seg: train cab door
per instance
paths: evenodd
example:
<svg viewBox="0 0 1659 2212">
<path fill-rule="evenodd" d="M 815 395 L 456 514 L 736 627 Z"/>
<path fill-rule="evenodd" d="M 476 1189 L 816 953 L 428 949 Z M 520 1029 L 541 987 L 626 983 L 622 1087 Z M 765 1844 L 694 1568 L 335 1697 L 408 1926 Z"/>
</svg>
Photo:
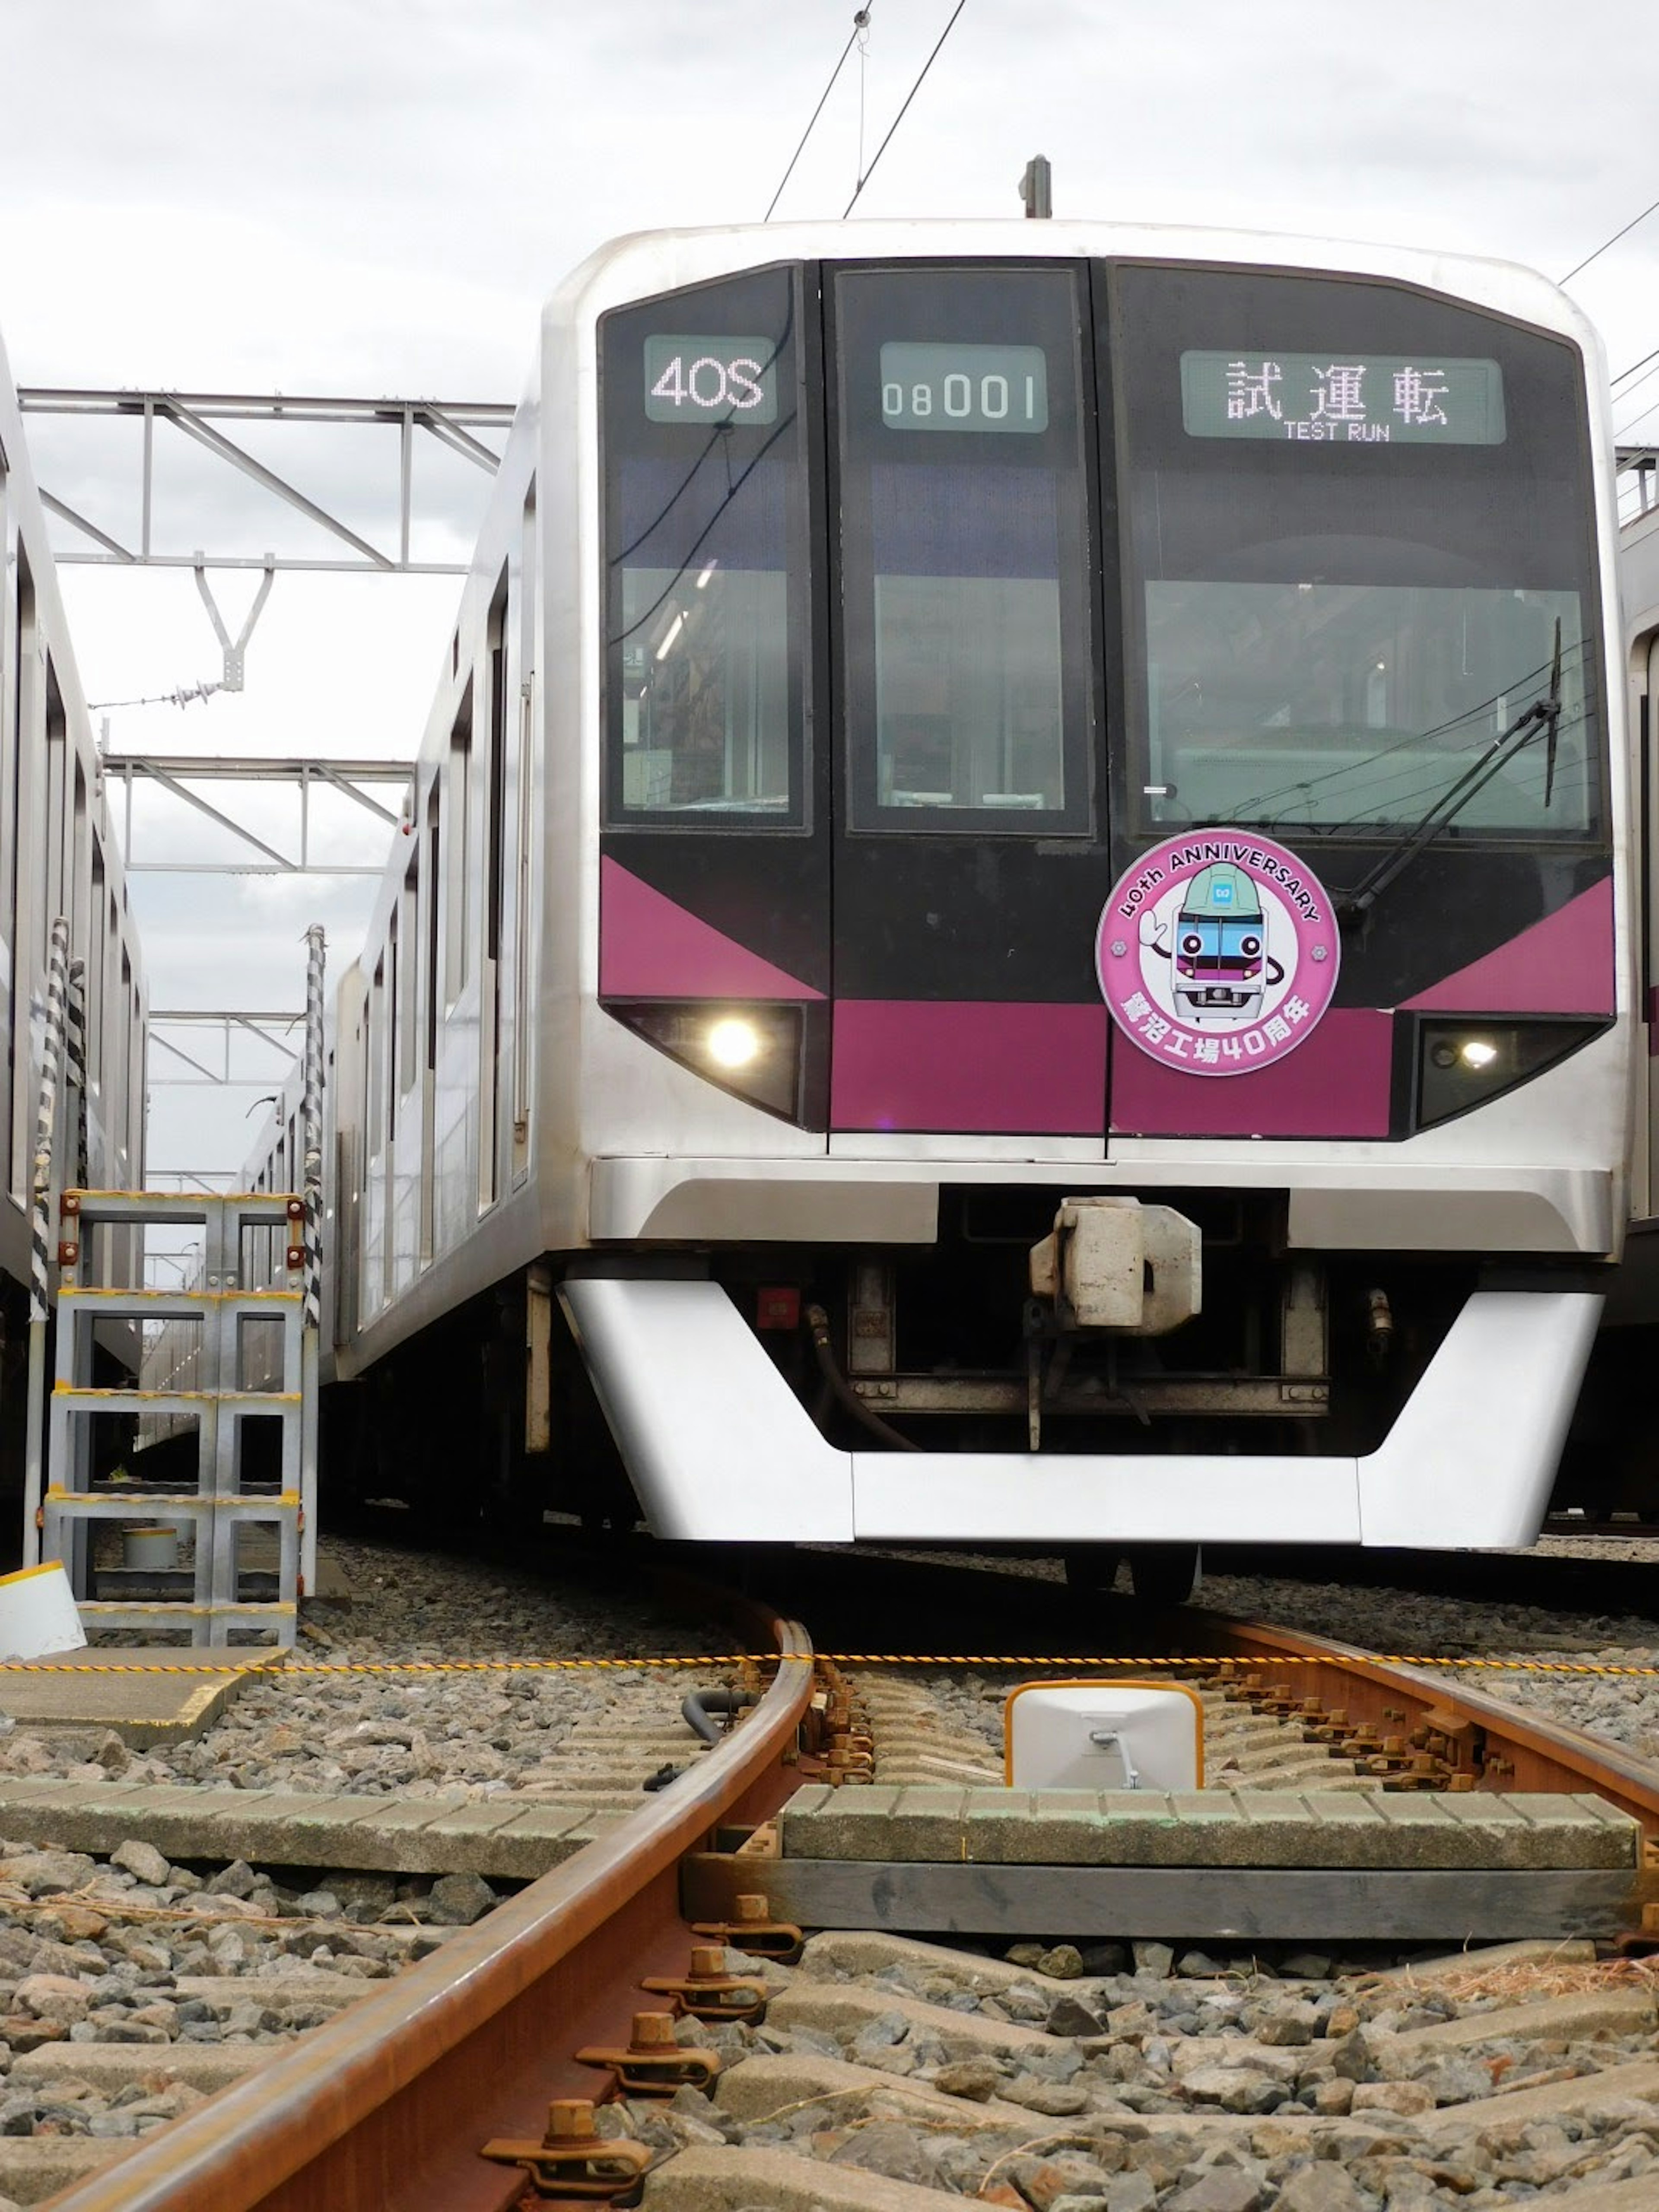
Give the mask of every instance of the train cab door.
<svg viewBox="0 0 1659 2212">
<path fill-rule="evenodd" d="M 831 975 L 829 773 L 815 710 L 825 690 L 820 439 L 816 434 L 823 369 L 813 271 L 781 263 L 672 292 L 610 313 L 601 325 L 606 554 L 607 769 L 600 878 L 600 997 L 609 1013 L 713 1084 L 777 1116 L 780 1139 L 794 1153 L 824 1144 Z M 690 1149 L 765 1142 L 719 1118 L 677 1135 Z"/>
<path fill-rule="evenodd" d="M 948 1154 L 963 1137 L 981 1156 L 1099 1158 L 1105 1141 L 1109 1021 L 1094 971 L 1096 929 L 1111 881 L 1097 653 L 1098 562 L 1088 487 L 1095 479 L 1087 270 L 1063 262 L 988 264 L 843 266 L 827 272 L 825 313 L 830 377 L 830 465 L 837 564 L 833 889 L 834 1020 L 830 1086 L 830 1149 Z"/>
</svg>

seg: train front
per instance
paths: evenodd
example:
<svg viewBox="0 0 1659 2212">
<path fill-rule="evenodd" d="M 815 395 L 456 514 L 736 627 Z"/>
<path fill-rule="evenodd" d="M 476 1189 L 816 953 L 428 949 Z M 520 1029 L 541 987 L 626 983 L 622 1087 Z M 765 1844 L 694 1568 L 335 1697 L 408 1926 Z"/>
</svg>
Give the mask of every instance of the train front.
<svg viewBox="0 0 1659 2212">
<path fill-rule="evenodd" d="M 586 794 L 599 862 L 580 1106 L 591 1250 L 562 1295 L 648 1516 L 664 1534 L 1189 1547 L 1206 1540 L 1499 1545 L 1536 1533 L 1626 1216 L 1632 1026 L 1621 849 L 1626 799 L 1593 344 L 1559 294 L 1523 271 L 1342 252 L 1060 225 L 874 225 L 856 263 L 839 230 L 630 241 L 590 266 L 580 306 L 549 338 L 595 416 L 602 789 Z"/>
</svg>

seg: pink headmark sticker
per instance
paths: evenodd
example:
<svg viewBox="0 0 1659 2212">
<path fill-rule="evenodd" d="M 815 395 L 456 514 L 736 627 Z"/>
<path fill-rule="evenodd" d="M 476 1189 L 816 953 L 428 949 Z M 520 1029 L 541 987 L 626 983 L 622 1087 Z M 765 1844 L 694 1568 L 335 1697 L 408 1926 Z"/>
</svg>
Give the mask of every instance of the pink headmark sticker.
<svg viewBox="0 0 1659 2212">
<path fill-rule="evenodd" d="M 1340 939 L 1332 901 L 1314 873 L 1285 847 L 1252 833 L 1209 828 L 1165 839 L 1148 851 L 1116 884 L 1103 911 L 1097 938 L 1097 968 L 1106 1006 L 1119 1028 L 1136 1046 L 1162 1064 L 1200 1076 L 1232 1076 L 1270 1066 L 1292 1051 L 1316 1026 L 1332 1001 L 1340 967 Z"/>
</svg>

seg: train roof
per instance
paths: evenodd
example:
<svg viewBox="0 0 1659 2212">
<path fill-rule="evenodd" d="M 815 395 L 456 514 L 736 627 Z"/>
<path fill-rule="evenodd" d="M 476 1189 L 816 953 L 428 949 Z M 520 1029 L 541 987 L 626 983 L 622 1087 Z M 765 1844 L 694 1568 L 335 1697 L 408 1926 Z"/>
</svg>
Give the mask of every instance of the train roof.
<svg viewBox="0 0 1659 2212">
<path fill-rule="evenodd" d="M 1595 327 L 1565 292 L 1539 271 L 1519 263 L 1415 246 L 1216 228 L 1087 221 L 930 217 L 927 218 L 675 228 L 625 234 L 600 246 L 553 292 L 544 312 L 551 321 L 602 312 L 611 303 L 689 286 L 761 264 L 795 261 L 876 261 L 953 258 L 1172 260 L 1213 265 L 1377 278 L 1449 296 L 1571 338 L 1600 366 L 1601 347 Z"/>
</svg>

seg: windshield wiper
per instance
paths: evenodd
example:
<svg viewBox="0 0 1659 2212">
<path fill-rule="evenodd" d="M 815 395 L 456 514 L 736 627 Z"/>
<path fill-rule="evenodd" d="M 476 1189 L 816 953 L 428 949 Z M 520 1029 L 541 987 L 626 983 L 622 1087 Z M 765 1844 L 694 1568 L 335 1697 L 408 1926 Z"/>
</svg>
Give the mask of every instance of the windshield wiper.
<svg viewBox="0 0 1659 2212">
<path fill-rule="evenodd" d="M 1556 768 L 1561 700 L 1561 623 L 1556 618 L 1549 690 L 1500 732 L 1411 831 L 1384 853 L 1357 887 L 1335 899 L 1339 921 L 1346 927 L 1362 921 L 1380 896 L 1454 820 L 1496 775 L 1542 732 L 1546 740 L 1545 807 L 1551 805 Z"/>
</svg>

